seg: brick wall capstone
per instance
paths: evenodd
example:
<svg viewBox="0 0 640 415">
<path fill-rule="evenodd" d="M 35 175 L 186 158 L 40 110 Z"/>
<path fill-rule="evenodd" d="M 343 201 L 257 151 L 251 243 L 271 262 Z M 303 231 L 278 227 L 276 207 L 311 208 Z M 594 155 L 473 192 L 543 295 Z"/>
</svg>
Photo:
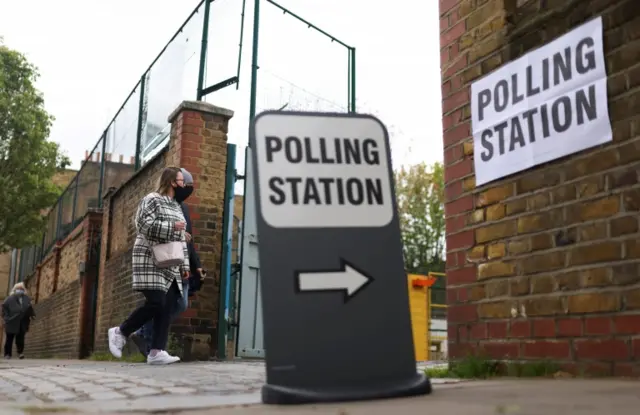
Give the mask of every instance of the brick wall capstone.
<svg viewBox="0 0 640 415">
<path fill-rule="evenodd" d="M 455 359 L 471 353 L 483 353 L 495 359 L 551 359 L 573 372 L 606 375 L 640 375 L 640 181 L 640 116 L 636 108 L 640 98 L 640 68 L 637 57 L 640 50 L 640 9 L 633 0 L 612 0 L 551 2 L 539 0 L 440 0 L 441 63 L 446 199 L 448 335 L 450 356 Z M 605 56 L 608 76 L 608 103 L 614 141 L 476 188 L 473 167 L 474 148 L 470 128 L 470 86 L 473 81 L 598 15 L 603 16 Z"/>
</svg>

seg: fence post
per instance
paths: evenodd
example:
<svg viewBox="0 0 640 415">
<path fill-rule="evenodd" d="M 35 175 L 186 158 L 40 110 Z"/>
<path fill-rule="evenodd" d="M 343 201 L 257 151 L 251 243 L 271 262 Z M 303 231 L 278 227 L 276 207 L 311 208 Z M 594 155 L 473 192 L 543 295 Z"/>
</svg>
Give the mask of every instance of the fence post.
<svg viewBox="0 0 640 415">
<path fill-rule="evenodd" d="M 253 33 L 252 53 L 251 74 L 250 103 L 249 122 L 251 122 L 255 116 L 256 110 L 257 79 L 258 61 L 259 32 L 260 6 L 260 0 L 254 0 L 254 10 Z"/>
<path fill-rule="evenodd" d="M 40 253 L 39 263 L 44 257 L 44 250 L 46 238 L 47 231 L 45 230 L 43 233 L 41 244 Z"/>
<path fill-rule="evenodd" d="M 111 125 L 109 125 L 103 134 L 102 141 L 102 156 L 100 169 L 100 173 L 98 191 L 98 207 L 102 209 L 102 192 L 104 184 L 105 167 L 106 159 L 106 145 L 108 133 L 109 129 Z"/>
<path fill-rule="evenodd" d="M 246 0 L 243 0 L 242 4 L 241 21 L 240 33 L 239 46 L 238 59 L 237 68 L 237 72 L 236 76 L 238 80 L 236 83 L 236 90 L 238 90 L 240 82 L 241 64 L 242 60 L 243 40 L 244 28 L 245 16 Z"/>
<path fill-rule="evenodd" d="M 22 249 L 20 249 L 19 261 L 18 270 L 18 281 L 16 282 L 21 282 L 23 281 L 23 277 L 24 257 L 24 250 Z"/>
<path fill-rule="evenodd" d="M 206 64 L 207 52 L 208 46 L 209 26 L 210 6 L 211 0 L 205 0 L 203 29 L 202 33 L 201 46 L 199 67 L 198 80 L 197 101 L 202 101 L 202 92 L 204 88 L 204 76 Z"/>
<path fill-rule="evenodd" d="M 146 79 L 147 71 L 142 76 L 140 82 L 140 91 L 139 106 L 138 119 L 137 130 L 136 145 L 134 171 L 139 170 L 141 163 L 141 147 L 142 131 L 144 126 L 143 124 L 145 120 L 143 118 L 145 97 Z"/>
<path fill-rule="evenodd" d="M 81 168 L 77 175 L 76 174 L 75 183 L 75 187 L 73 200 L 72 211 L 71 220 L 72 228 L 75 228 L 75 218 L 77 201 L 78 191 L 78 183 L 82 169 L 82 166 Z"/>
<path fill-rule="evenodd" d="M 348 56 L 348 73 L 347 77 L 348 85 L 348 109 L 347 107 L 348 112 L 351 112 L 351 104 L 352 100 L 351 91 L 351 69 L 352 65 L 351 58 L 352 60 L 351 48 L 347 48 Z"/>
<path fill-rule="evenodd" d="M 355 47 L 351 47 L 350 50 L 351 59 L 350 60 L 350 84 L 349 82 L 351 92 L 350 93 L 351 98 L 349 112 L 356 113 L 356 51 Z"/>
<path fill-rule="evenodd" d="M 235 174 L 236 146 L 233 144 L 227 144 L 226 172 L 225 181 L 225 192 L 223 218 L 222 251 L 222 255 L 220 279 L 219 304 L 218 323 L 218 358 L 222 359 L 226 359 L 226 349 L 228 325 L 228 315 L 227 311 L 228 301 L 228 292 L 231 269 L 231 261 L 233 212 L 234 200 Z"/>
<path fill-rule="evenodd" d="M 57 211 L 56 227 L 55 238 L 56 241 L 61 237 L 62 229 L 61 225 L 63 208 L 62 207 L 62 203 L 66 190 L 60 197 L 56 205 L 58 210 Z"/>
<path fill-rule="evenodd" d="M 31 271 L 35 270 L 37 262 L 36 263 L 37 253 L 37 246 L 35 245 L 32 246 L 33 252 L 33 257 L 31 267 Z"/>
</svg>

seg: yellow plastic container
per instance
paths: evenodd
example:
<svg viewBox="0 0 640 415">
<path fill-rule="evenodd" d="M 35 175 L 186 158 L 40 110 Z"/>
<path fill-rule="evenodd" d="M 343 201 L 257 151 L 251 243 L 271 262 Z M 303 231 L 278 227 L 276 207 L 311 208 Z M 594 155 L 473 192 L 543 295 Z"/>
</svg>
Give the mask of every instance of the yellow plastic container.
<svg viewBox="0 0 640 415">
<path fill-rule="evenodd" d="M 432 278 L 422 275 L 408 274 L 408 291 L 411 320 L 416 361 L 425 361 L 429 360 L 430 344 L 430 335 L 429 331 L 430 321 L 429 288 L 433 283 Z"/>
</svg>

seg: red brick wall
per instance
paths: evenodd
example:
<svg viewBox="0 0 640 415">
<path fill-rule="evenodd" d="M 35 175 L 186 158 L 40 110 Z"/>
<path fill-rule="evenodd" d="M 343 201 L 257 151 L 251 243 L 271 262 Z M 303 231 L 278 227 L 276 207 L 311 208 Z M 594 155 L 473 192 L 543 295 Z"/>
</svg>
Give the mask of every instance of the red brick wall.
<svg viewBox="0 0 640 415">
<path fill-rule="evenodd" d="M 80 357 L 80 343 L 79 339 L 80 333 L 79 317 L 80 303 L 80 285 L 78 279 L 44 300 L 38 302 L 35 306 L 36 318 L 32 323 L 26 338 L 25 354 L 31 358 L 67 358 L 74 359 Z"/>
<path fill-rule="evenodd" d="M 183 350 L 182 354 L 185 359 L 208 359 L 216 354 L 220 258 L 222 238 L 222 227 L 228 122 L 233 113 L 206 103 L 184 102 L 170 118 L 172 125 L 169 147 L 146 165 L 121 187 L 106 196 L 104 206 L 101 268 L 96 329 L 96 350 L 107 351 L 106 336 L 108 328 L 120 324 L 141 301 L 142 296 L 131 289 L 131 254 L 135 236 L 133 218 L 139 202 L 143 196 L 154 190 L 161 169 L 168 165 L 184 167 L 194 175 L 195 191 L 188 201 L 193 225 L 194 240 L 204 266 L 208 271 L 208 277 L 201 291 L 193 297 L 189 308 L 171 328 Z"/>
<path fill-rule="evenodd" d="M 538 0 L 440 0 L 441 56 L 447 231 L 448 329 L 450 357 L 459 358 L 469 353 L 484 353 L 496 359 L 551 359 L 563 363 L 568 370 L 611 375 L 640 374 L 640 241 L 639 227 L 640 193 L 638 178 L 640 163 L 640 120 L 637 103 L 640 99 L 640 74 L 637 57 L 640 50 L 640 9 L 633 0 L 611 0 L 554 2 Z M 579 24 L 598 15 L 603 15 L 605 35 L 604 43 L 609 79 L 609 109 L 613 130 L 613 142 L 476 188 L 473 167 L 473 142 L 470 132 L 470 84 L 481 76 L 568 31 Z"/>
<path fill-rule="evenodd" d="M 89 299 L 82 293 L 85 282 L 80 279 L 80 263 L 89 264 L 91 247 L 99 233 L 96 232 L 100 224 L 97 218 L 101 218 L 101 213 L 90 212 L 63 242 L 58 244 L 37 268 L 35 273 L 26 280 L 26 285 L 35 304 L 34 307 L 37 317 L 31 326 L 27 339 L 25 352 L 30 357 L 41 357 L 76 358 L 83 357 L 91 347 L 91 338 L 87 338 L 84 331 L 92 329 L 92 324 L 86 325 L 83 332 L 81 322 L 86 322 L 83 312 Z M 86 273 L 91 276 L 90 266 Z"/>
<path fill-rule="evenodd" d="M 57 246 L 54 246 L 51 252 L 45 257 L 40 266 L 39 278 L 36 281 L 36 287 L 32 287 L 33 283 L 29 283 L 30 291 L 34 293 L 38 301 L 43 301 L 53 294 L 56 275 L 58 268 L 59 250 Z"/>
</svg>

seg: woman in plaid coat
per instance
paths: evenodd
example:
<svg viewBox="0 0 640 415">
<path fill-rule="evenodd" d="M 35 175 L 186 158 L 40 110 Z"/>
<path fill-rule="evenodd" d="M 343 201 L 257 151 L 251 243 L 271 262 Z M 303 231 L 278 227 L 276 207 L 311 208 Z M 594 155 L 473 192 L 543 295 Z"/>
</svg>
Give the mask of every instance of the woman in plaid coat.
<svg viewBox="0 0 640 415">
<path fill-rule="evenodd" d="M 145 302 L 132 313 L 120 326 L 108 329 L 109 349 L 115 357 L 120 358 L 127 338 L 152 318 L 154 333 L 151 344 L 151 349 L 147 357 L 147 364 L 168 364 L 180 361 L 179 357 L 169 355 L 165 350 L 167 344 L 171 307 L 182 295 L 182 280 L 189 278 L 189 262 L 185 234 L 186 223 L 180 206 L 175 199 L 175 188 L 184 186 L 184 178 L 179 168 L 168 167 L 163 170 L 159 183 L 157 192 L 151 193 L 144 197 L 140 203 L 135 218 L 137 235 L 133 250 L 133 289 L 141 292 L 145 297 Z M 154 263 L 151 246 L 174 241 L 183 241 L 184 261 L 182 265 L 166 268 L 157 267 Z"/>
</svg>

